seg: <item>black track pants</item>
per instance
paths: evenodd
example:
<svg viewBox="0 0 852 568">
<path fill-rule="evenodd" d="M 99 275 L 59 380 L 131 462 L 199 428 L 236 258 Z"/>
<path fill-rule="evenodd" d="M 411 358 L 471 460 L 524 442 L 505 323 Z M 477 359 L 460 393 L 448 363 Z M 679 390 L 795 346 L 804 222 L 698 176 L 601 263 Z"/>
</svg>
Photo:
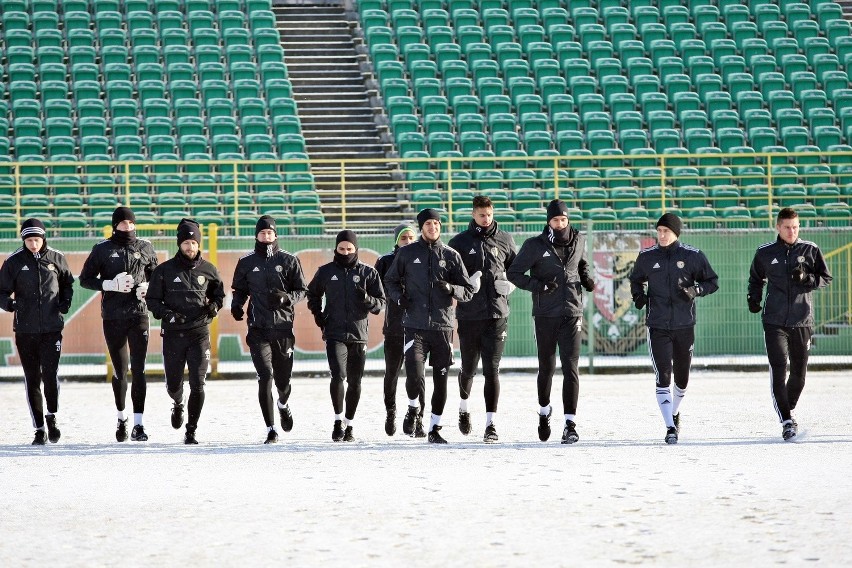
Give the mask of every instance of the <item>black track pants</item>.
<svg viewBox="0 0 852 568">
<path fill-rule="evenodd" d="M 648 328 L 648 344 L 652 363 L 656 376 L 656 386 L 660 388 L 666 388 L 670 387 L 673 375 L 676 386 L 683 390 L 687 389 L 694 343 L 694 327 L 670 330 L 654 328 Z"/>
<path fill-rule="evenodd" d="M 246 340 L 250 350 L 251 356 L 258 378 L 258 399 L 264 420 L 267 427 L 273 426 L 275 422 L 275 403 L 271 387 L 274 380 L 280 402 L 286 405 L 291 393 L 291 379 L 293 364 L 293 352 L 295 340 L 292 330 L 278 330 L 249 328 Z"/>
<path fill-rule="evenodd" d="M 420 397 L 425 383 L 425 367 L 428 362 L 433 369 L 433 393 L 431 399 L 431 412 L 436 415 L 442 415 L 447 397 L 447 381 L 449 368 L 452 364 L 452 347 L 453 331 L 448 331 L 409 329 L 405 328 L 405 345 L 406 389 L 407 395 L 410 400 Z"/>
<path fill-rule="evenodd" d="M 118 320 L 103 320 L 103 327 L 104 335 L 113 367 L 112 386 L 117 410 L 124 411 L 126 404 L 126 395 L 128 383 L 128 369 L 132 369 L 131 399 L 134 413 L 143 413 L 144 409 L 147 389 L 145 367 L 149 335 L 149 321 L 147 315 L 143 317 Z"/>
<path fill-rule="evenodd" d="M 569 317 L 535 317 L 535 330 L 539 368 L 537 379 L 539 406 L 544 407 L 549 405 L 553 378 L 556 362 L 556 350 L 558 345 L 563 375 L 562 401 L 565 414 L 576 414 L 579 391 L 579 377 L 578 366 L 582 334 L 582 317 Z"/>
<path fill-rule="evenodd" d="M 361 381 L 363 376 L 366 359 L 366 344 L 355 342 L 345 343 L 327 339 L 326 346 L 331 375 L 330 393 L 335 415 L 344 413 L 344 399 L 345 401 L 345 417 L 349 420 L 354 419 L 361 393 Z M 346 382 L 346 386 L 344 394 L 344 382 Z"/>
<path fill-rule="evenodd" d="M 385 366 L 384 383 L 384 401 L 386 409 L 396 408 L 396 396 L 397 392 L 398 378 L 404 362 L 404 336 L 400 335 L 385 336 L 384 349 Z M 420 415 L 423 415 L 425 404 L 425 378 L 423 386 L 422 384 L 419 398 L 420 402 Z"/>
<path fill-rule="evenodd" d="M 187 407 L 188 414 L 187 421 L 187 426 L 196 426 L 203 406 L 205 397 L 204 386 L 210 359 L 210 338 L 207 326 L 196 330 L 170 332 L 163 335 L 163 355 L 167 389 L 169 395 L 175 402 L 183 402 L 183 371 L 187 366 L 190 391 Z"/>
<path fill-rule="evenodd" d="M 774 406 L 781 422 L 791 419 L 791 411 L 795 409 L 805 384 L 810 345 L 813 329 L 809 327 L 783 327 L 764 324 L 765 343 L 769 362 L 772 394 Z M 789 360 L 789 377 L 787 376 L 788 366 Z"/>
<path fill-rule="evenodd" d="M 38 429 L 44 427 L 44 406 L 46 402 L 47 414 L 55 414 L 58 410 L 59 385 L 57 372 L 61 352 L 62 332 L 58 332 L 27 334 L 23 333 L 14 335 L 24 374 L 28 403 L 32 419 L 33 426 Z M 42 398 L 41 385 L 44 382 L 44 404 Z"/>
<path fill-rule="evenodd" d="M 473 380 L 481 358 L 484 378 L 484 392 L 486 412 L 496 412 L 500 392 L 499 367 L 505 346 L 507 326 L 507 318 L 468 321 L 460 320 L 458 324 L 458 329 L 461 357 L 461 368 L 458 376 L 460 397 L 465 400 L 469 398 L 473 385 Z"/>
</svg>

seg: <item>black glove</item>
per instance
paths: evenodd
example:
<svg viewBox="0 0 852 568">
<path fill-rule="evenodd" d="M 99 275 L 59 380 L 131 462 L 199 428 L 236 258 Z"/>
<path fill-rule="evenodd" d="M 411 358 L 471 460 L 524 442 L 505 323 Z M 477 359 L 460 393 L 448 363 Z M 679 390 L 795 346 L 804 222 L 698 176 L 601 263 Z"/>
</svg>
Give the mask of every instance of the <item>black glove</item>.
<svg viewBox="0 0 852 568">
<path fill-rule="evenodd" d="M 6 311 L 12 313 L 10 312 L 14 312 L 16 309 L 16 300 L 12 299 L 10 299 L 7 304 L 5 308 Z"/>
<path fill-rule="evenodd" d="M 410 300 L 407 296 L 403 295 L 401 295 L 397 303 L 399 307 L 403 309 L 407 309 L 411 304 Z"/>
<path fill-rule="evenodd" d="M 808 280 L 809 274 L 801 264 L 792 270 L 792 280 L 797 283 L 802 284 Z"/>
<path fill-rule="evenodd" d="M 593 278 L 586 276 L 581 278 L 581 284 L 587 292 L 593 292 L 595 288 L 595 282 Z"/>
<path fill-rule="evenodd" d="M 368 295 L 365 288 L 360 287 L 356 286 L 354 290 L 354 295 L 356 300 L 362 303 L 366 303 Z"/>
<path fill-rule="evenodd" d="M 324 319 L 322 315 L 323 314 L 316 314 L 315 313 L 314 318 L 315 323 L 320 330 L 324 332 L 325 323 Z"/>
<path fill-rule="evenodd" d="M 643 293 L 638 295 L 633 298 L 636 309 L 642 310 L 647 304 L 648 299 L 646 294 Z"/>
<path fill-rule="evenodd" d="M 204 310 L 206 316 L 211 319 L 215 318 L 218 314 L 219 308 L 216 304 L 211 302 L 205 305 Z"/>
<path fill-rule="evenodd" d="M 696 285 L 685 287 L 686 288 L 681 288 L 681 291 L 690 301 L 693 300 L 700 295 L 701 291 L 700 287 Z"/>
<path fill-rule="evenodd" d="M 70 311 L 71 303 L 69 302 L 61 302 L 59 306 L 59 310 L 61 314 L 66 314 Z"/>
<path fill-rule="evenodd" d="M 283 308 L 287 308 L 290 304 L 290 297 L 285 291 L 281 290 L 277 290 L 269 292 L 268 297 L 268 304 L 271 309 L 275 310 Z"/>
<path fill-rule="evenodd" d="M 445 281 L 441 280 L 437 280 L 435 283 L 436 288 L 441 291 L 448 295 L 453 295 L 453 289 L 452 285 Z"/>
<path fill-rule="evenodd" d="M 162 321 L 172 323 L 179 325 L 186 322 L 186 317 L 182 314 L 178 312 L 169 311 L 164 314 Z"/>
<path fill-rule="evenodd" d="M 758 313 L 762 310 L 760 302 L 752 299 L 751 297 L 747 297 L 748 304 L 748 308 L 751 313 Z"/>
<path fill-rule="evenodd" d="M 559 286 L 557 281 L 555 278 L 548 282 L 546 282 L 542 285 L 541 294 L 548 295 L 554 292 Z"/>
<path fill-rule="evenodd" d="M 241 306 L 235 305 L 231 305 L 231 313 L 233 317 L 236 321 L 242 321 L 245 314 L 244 310 Z"/>
</svg>

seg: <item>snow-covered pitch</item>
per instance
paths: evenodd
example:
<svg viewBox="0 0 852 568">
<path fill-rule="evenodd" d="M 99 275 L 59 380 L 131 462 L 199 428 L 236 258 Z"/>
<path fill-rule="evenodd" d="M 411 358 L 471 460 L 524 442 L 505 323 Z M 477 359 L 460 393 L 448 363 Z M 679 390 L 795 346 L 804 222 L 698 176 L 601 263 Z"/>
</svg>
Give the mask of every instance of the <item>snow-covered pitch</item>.
<svg viewBox="0 0 852 568">
<path fill-rule="evenodd" d="M 0 383 L 0 566 L 418 566 L 573 566 L 642 564 L 675 566 L 848 565 L 852 556 L 849 532 L 852 521 L 852 377 L 848 371 L 811 373 L 796 416 L 803 434 L 796 443 L 783 442 L 770 397 L 768 373 L 694 372 L 683 406 L 680 444 L 666 446 L 651 371 L 632 375 L 581 375 L 577 445 L 561 446 L 561 380 L 555 380 L 553 434 L 548 443 L 538 442 L 535 375 L 504 374 L 498 419 L 499 444 L 483 444 L 484 414 L 481 377 L 477 378 L 472 404 L 474 431 L 466 438 L 457 429 L 458 394 L 452 378 L 443 431 L 450 444 L 440 448 L 402 435 L 400 421 L 405 409 L 403 379 L 398 394 L 398 435 L 385 436 L 381 378 L 366 378 L 354 429 L 357 443 L 331 442 L 333 418 L 326 379 L 295 379 L 291 401 L 296 427 L 275 445 L 262 445 L 265 435 L 254 381 L 210 381 L 198 432 L 199 446 L 187 447 L 169 423 L 170 402 L 161 379 L 149 384 L 145 423 L 151 441 L 116 443 L 112 391 L 108 383 L 62 383 L 60 398 L 60 443 L 31 448 L 32 431 L 22 383 Z"/>
</svg>

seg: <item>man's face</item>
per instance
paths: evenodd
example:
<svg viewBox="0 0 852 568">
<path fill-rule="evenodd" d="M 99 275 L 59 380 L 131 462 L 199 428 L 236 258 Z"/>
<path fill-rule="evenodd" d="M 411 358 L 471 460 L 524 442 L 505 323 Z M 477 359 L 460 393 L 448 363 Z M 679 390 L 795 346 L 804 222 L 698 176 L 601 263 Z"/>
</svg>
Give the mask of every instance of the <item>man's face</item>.
<svg viewBox="0 0 852 568">
<path fill-rule="evenodd" d="M 416 235 L 413 231 L 409 230 L 404 230 L 400 235 L 398 239 L 398 246 L 403 247 L 414 242 L 416 239 Z"/>
<path fill-rule="evenodd" d="M 33 236 L 25 239 L 24 242 L 25 247 L 32 253 L 36 253 L 43 247 L 44 243 L 44 239 L 39 236 Z"/>
<path fill-rule="evenodd" d="M 548 224 L 552 229 L 557 230 L 565 229 L 569 225 L 569 221 L 567 216 L 561 215 L 552 218 L 548 223 Z"/>
<path fill-rule="evenodd" d="M 337 244 L 336 250 L 337 254 L 346 255 L 355 253 L 357 249 L 353 244 L 347 241 L 343 241 Z"/>
<path fill-rule="evenodd" d="M 793 244 L 797 241 L 799 232 L 799 219 L 798 217 L 791 219 L 782 219 L 776 226 L 778 233 L 783 241 L 788 244 Z"/>
<path fill-rule="evenodd" d="M 474 209 L 473 214 L 473 218 L 476 224 L 480 227 L 485 228 L 491 225 L 493 221 L 494 213 L 493 207 L 483 207 Z"/>
<path fill-rule="evenodd" d="M 441 225 L 439 220 L 429 219 L 423 225 L 421 231 L 423 235 L 427 240 L 432 241 L 436 241 L 440 237 L 440 233 Z"/>
<path fill-rule="evenodd" d="M 196 241 L 191 239 L 187 239 L 180 244 L 180 249 L 182 253 L 188 258 L 193 259 L 197 256 L 199 249 L 199 243 Z"/>
<path fill-rule="evenodd" d="M 678 236 L 670 229 L 664 226 L 658 226 L 657 229 L 657 233 L 658 243 L 663 247 L 671 245 L 674 242 L 678 240 Z"/>
<path fill-rule="evenodd" d="M 258 233 L 257 237 L 257 241 L 264 244 L 270 244 L 274 242 L 276 238 L 276 234 L 274 230 L 270 229 L 263 229 Z"/>
<path fill-rule="evenodd" d="M 116 231 L 128 232 L 135 231 L 136 227 L 134 222 L 129 220 L 122 220 L 116 227 Z"/>
</svg>

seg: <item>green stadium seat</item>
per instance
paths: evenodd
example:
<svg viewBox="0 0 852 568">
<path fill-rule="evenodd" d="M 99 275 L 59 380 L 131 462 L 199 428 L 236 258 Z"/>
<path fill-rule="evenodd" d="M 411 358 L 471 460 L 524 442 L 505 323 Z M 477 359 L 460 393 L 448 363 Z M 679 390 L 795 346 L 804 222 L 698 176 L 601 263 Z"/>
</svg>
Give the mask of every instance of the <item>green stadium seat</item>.
<svg viewBox="0 0 852 568">
<path fill-rule="evenodd" d="M 828 203 L 822 206 L 821 215 L 824 219 L 824 224 L 829 227 L 849 227 L 852 223 L 852 212 L 848 203 L 842 202 L 837 202 L 833 203 Z"/>
</svg>

